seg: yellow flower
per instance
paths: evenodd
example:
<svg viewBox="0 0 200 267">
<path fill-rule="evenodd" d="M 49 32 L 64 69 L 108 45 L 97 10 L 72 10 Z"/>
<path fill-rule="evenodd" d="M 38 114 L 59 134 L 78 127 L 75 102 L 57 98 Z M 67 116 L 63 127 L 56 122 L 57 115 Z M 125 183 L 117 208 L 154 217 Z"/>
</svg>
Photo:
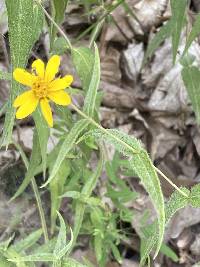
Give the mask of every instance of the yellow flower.
<svg viewBox="0 0 200 267">
<path fill-rule="evenodd" d="M 42 113 L 48 124 L 51 128 L 53 125 L 53 121 L 52 112 L 49 103 L 50 99 L 57 104 L 66 106 L 71 103 L 71 99 L 69 95 L 63 90 L 70 86 L 74 78 L 70 75 L 67 75 L 62 78 L 55 78 L 55 76 L 59 70 L 60 61 L 60 57 L 54 54 L 49 60 L 46 66 L 46 69 L 43 61 L 39 59 L 35 60 L 32 64 L 32 73 L 30 73 L 25 70 L 20 68 L 16 68 L 13 73 L 14 79 L 20 83 L 30 88 L 31 89 L 23 93 L 16 98 L 13 104 L 14 107 L 18 109 L 16 113 L 16 118 L 22 119 L 34 112 L 39 103 L 41 108 Z"/>
</svg>

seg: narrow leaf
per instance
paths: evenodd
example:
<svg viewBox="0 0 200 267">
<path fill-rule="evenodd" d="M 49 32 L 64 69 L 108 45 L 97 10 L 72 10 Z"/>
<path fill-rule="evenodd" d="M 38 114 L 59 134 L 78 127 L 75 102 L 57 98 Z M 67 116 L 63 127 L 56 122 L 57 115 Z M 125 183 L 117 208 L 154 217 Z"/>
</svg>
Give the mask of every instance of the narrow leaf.
<svg viewBox="0 0 200 267">
<path fill-rule="evenodd" d="M 30 255 L 22 257 L 19 257 L 21 258 L 14 260 L 16 259 L 9 259 L 9 261 L 18 263 L 19 262 L 52 262 L 56 260 L 54 255 L 49 253 L 39 253 L 41 254 Z"/>
<path fill-rule="evenodd" d="M 199 124 L 200 122 L 200 72 L 198 68 L 193 66 L 191 67 L 186 67 L 182 69 L 182 78 L 184 82 L 186 88 L 190 99 L 192 103 L 192 106 L 196 116 L 197 123 Z"/>
<path fill-rule="evenodd" d="M 154 167 L 146 151 L 141 152 L 143 153 L 137 154 L 135 155 L 131 161 L 133 169 L 141 180 L 144 187 L 149 194 L 150 197 L 153 203 L 158 215 L 158 239 L 157 246 L 155 254 L 155 256 L 157 256 L 163 240 L 165 224 L 164 200 L 160 184 L 160 182 Z"/>
<path fill-rule="evenodd" d="M 63 194 L 64 186 L 65 182 L 70 173 L 71 170 L 69 161 L 66 158 L 62 163 L 59 170 L 55 177 L 50 183 L 49 188 L 50 188 L 51 200 L 51 230 L 52 234 L 54 232 L 57 215 L 57 211 L 59 211 L 61 202 L 61 198 L 58 197 Z M 51 167 L 50 165 L 50 169 L 51 171 Z"/>
<path fill-rule="evenodd" d="M 67 245 L 66 238 L 67 233 L 66 228 L 66 226 L 63 218 L 58 211 L 58 215 L 60 223 L 60 227 L 58 236 L 55 248 L 53 253 L 55 257 L 57 260 L 61 260 L 61 258 L 65 256 L 65 255 L 68 251 L 72 245 L 73 241 L 73 233 L 71 230 L 71 239 L 69 243 Z"/>
<path fill-rule="evenodd" d="M 42 187 L 46 186 L 56 175 L 63 161 L 75 144 L 79 136 L 82 132 L 87 126 L 88 125 L 88 121 L 86 119 L 82 119 L 75 124 L 68 134 L 60 148 L 57 158 L 52 168 L 49 179 L 47 181 Z"/>
<path fill-rule="evenodd" d="M 12 70 L 17 67 L 23 67 L 25 66 L 31 49 L 34 43 L 37 39 L 41 30 L 43 22 L 43 15 L 41 11 L 35 3 L 31 0 L 6 0 L 5 2 L 6 4 L 8 17 L 9 35 L 9 39 L 11 56 Z M 21 90 L 21 86 L 13 80 L 11 84 L 11 89 L 9 102 L 4 125 L 4 129 L 2 138 L 0 142 L 0 146 L 9 144 L 11 140 L 13 125 L 14 125 L 15 111 L 12 105 L 15 98 Z"/>
<path fill-rule="evenodd" d="M 94 136 L 98 139 L 109 142 L 114 146 L 116 150 L 128 157 L 132 157 L 129 160 L 131 163 L 133 170 L 138 176 L 141 180 L 146 190 L 149 194 L 156 210 L 158 215 L 158 228 L 159 232 L 158 236 L 159 236 L 155 255 L 157 255 L 159 251 L 163 239 L 165 222 L 164 203 L 163 195 L 160 186 L 160 182 L 154 167 L 149 157 L 147 152 L 142 148 L 141 143 L 137 139 L 117 130 L 100 130 L 99 129 L 90 131 L 83 136 L 83 138 L 87 138 L 87 136 Z"/>
<path fill-rule="evenodd" d="M 12 245 L 12 249 L 16 250 L 14 251 L 21 253 L 19 252 L 24 252 L 24 251 L 32 246 L 38 241 L 41 236 L 43 232 L 42 229 L 39 229 L 33 232 L 25 238 L 21 240 L 14 245 Z"/>
<path fill-rule="evenodd" d="M 94 113 L 96 100 L 97 92 L 99 86 L 100 78 L 100 60 L 97 46 L 95 45 L 95 51 L 94 64 L 93 66 L 91 79 L 87 92 L 84 104 L 83 110 L 88 116 L 93 117 Z"/>
<path fill-rule="evenodd" d="M 88 90 L 92 75 L 92 71 L 94 62 L 94 55 L 89 48 L 85 47 L 80 47 L 78 48 L 74 48 L 72 51 L 72 56 L 73 62 L 76 68 L 78 74 L 81 80 L 84 91 L 86 91 Z"/>
<path fill-rule="evenodd" d="M 171 35 L 173 27 L 172 22 L 170 19 L 165 25 L 164 24 L 149 43 L 145 54 L 144 57 L 142 65 L 143 67 L 147 62 L 148 58 L 151 58 L 156 49 L 158 48 L 163 41 Z"/>
<path fill-rule="evenodd" d="M 74 222 L 75 222 L 73 230 L 73 234 L 74 238 L 73 239 L 73 243 L 71 247 L 68 252 L 68 254 L 71 252 L 74 246 L 78 236 L 83 220 L 85 209 L 87 204 L 80 201 L 78 201 L 76 202 L 75 213 Z M 82 195 L 89 198 L 94 188 L 96 187 L 97 181 L 100 176 L 103 166 L 104 161 L 103 156 L 102 154 L 101 156 L 96 169 L 89 179 L 88 179 L 81 192 Z"/>
<path fill-rule="evenodd" d="M 178 256 L 176 254 L 170 247 L 165 244 L 162 244 L 161 248 L 161 252 L 169 258 L 173 260 L 174 262 L 178 262 L 179 260 Z"/>
<path fill-rule="evenodd" d="M 171 0 L 172 19 L 172 26 L 173 30 L 172 35 L 172 40 L 173 56 L 173 60 L 174 64 L 176 60 L 176 57 L 180 40 L 182 28 L 184 24 L 185 20 L 185 12 L 187 5 L 188 0 Z"/>
<path fill-rule="evenodd" d="M 191 31 L 189 34 L 188 38 L 187 39 L 187 40 L 183 54 L 183 56 L 186 54 L 193 41 L 199 36 L 200 32 L 200 13 L 199 13 L 196 18 L 195 22 Z"/>
</svg>

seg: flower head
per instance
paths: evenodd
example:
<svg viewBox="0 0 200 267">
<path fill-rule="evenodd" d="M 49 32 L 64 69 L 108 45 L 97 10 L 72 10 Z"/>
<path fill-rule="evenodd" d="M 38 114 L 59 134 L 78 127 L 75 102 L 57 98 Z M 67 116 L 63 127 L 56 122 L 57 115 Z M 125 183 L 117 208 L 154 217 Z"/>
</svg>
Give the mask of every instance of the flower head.
<svg viewBox="0 0 200 267">
<path fill-rule="evenodd" d="M 32 73 L 30 73 L 25 70 L 20 68 L 16 68 L 13 73 L 14 79 L 20 83 L 30 88 L 29 89 L 17 97 L 14 102 L 13 106 L 18 109 L 16 113 L 16 118 L 21 119 L 26 117 L 35 111 L 35 110 L 39 103 L 41 108 L 42 113 L 48 124 L 51 128 L 53 125 L 53 119 L 52 112 L 49 103 L 50 99 L 57 104 L 66 106 L 71 103 L 71 99 L 69 95 L 63 90 L 70 86 L 74 78 L 70 75 L 67 75 L 62 78 L 56 78 L 55 76 L 59 70 L 60 61 L 60 57 L 54 54 L 49 60 L 45 68 L 44 62 L 39 59 L 35 60 L 32 64 Z"/>
</svg>

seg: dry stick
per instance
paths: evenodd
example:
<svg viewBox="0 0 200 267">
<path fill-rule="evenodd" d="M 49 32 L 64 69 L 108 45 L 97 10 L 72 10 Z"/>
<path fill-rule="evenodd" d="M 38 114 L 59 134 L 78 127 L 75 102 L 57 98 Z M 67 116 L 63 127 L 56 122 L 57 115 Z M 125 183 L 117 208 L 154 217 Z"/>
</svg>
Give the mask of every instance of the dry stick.
<svg viewBox="0 0 200 267">
<path fill-rule="evenodd" d="M 73 104 L 71 104 L 72 108 L 79 114 L 83 117 L 88 120 L 95 126 L 100 129 L 100 130 L 113 138 L 122 144 L 134 153 L 139 153 L 129 145 L 123 141 L 122 140 L 111 133 L 106 129 L 101 126 L 101 125 L 96 122 L 90 117 L 88 116 L 83 112 L 76 106 Z M 157 168 L 153 165 L 154 168 L 165 180 L 181 194 L 185 197 L 187 197 L 189 196 L 178 187 L 164 174 Z"/>
</svg>

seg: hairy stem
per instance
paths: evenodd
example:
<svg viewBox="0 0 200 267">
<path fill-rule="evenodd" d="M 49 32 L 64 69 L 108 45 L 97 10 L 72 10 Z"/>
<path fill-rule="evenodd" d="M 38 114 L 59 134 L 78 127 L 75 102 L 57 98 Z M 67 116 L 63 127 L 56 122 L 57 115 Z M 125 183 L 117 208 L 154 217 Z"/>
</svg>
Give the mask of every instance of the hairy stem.
<svg viewBox="0 0 200 267">
<path fill-rule="evenodd" d="M 36 182 L 34 176 L 31 180 L 32 186 L 36 200 L 40 217 L 42 227 L 44 236 L 45 243 L 47 243 L 49 240 L 47 228 L 47 226 L 44 213 L 40 196 Z M 20 153 L 22 159 L 27 170 L 29 164 L 28 160 L 23 150 L 20 145 L 13 140 L 12 141 L 13 143 Z"/>
<path fill-rule="evenodd" d="M 46 243 L 48 243 L 49 239 L 48 234 L 46 222 L 44 212 L 42 205 L 42 204 L 38 188 L 34 177 L 33 177 L 31 181 L 33 190 L 34 192 L 37 204 L 39 213 L 40 215 L 41 223 L 43 231 L 45 242 Z"/>
<path fill-rule="evenodd" d="M 72 50 L 72 46 L 70 41 L 66 34 L 64 32 L 59 26 L 53 19 L 45 9 L 42 5 L 39 0 L 35 0 L 39 5 L 42 9 L 47 18 L 51 21 L 60 33 L 64 38 L 66 41 L 68 45 L 70 50 Z"/>
<path fill-rule="evenodd" d="M 71 104 L 72 108 L 79 114 L 84 118 L 90 121 L 94 126 L 98 128 L 103 132 L 110 136 L 122 144 L 130 150 L 131 150 L 134 154 L 139 153 L 129 145 L 122 140 L 118 138 L 111 133 L 106 129 L 104 128 L 90 117 L 88 116 L 83 112 L 76 106 L 73 104 Z M 158 173 L 173 187 L 181 194 L 185 197 L 187 197 L 189 196 L 178 187 L 164 174 L 157 168 L 154 165 L 154 168 L 157 172 Z"/>
</svg>

